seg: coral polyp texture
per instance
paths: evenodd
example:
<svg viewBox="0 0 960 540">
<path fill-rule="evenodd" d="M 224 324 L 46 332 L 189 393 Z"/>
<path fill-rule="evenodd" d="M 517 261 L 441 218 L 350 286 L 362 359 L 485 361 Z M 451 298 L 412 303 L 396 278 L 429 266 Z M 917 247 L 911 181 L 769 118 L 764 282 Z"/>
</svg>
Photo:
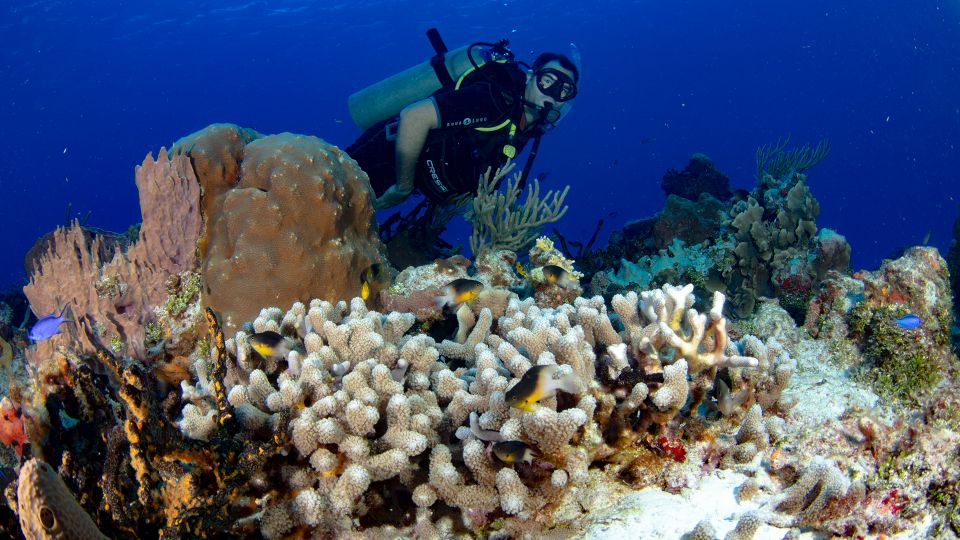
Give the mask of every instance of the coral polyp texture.
<svg viewBox="0 0 960 540">
<path fill-rule="evenodd" d="M 359 293 L 359 274 L 373 263 L 385 263 L 371 201 L 371 190 L 365 174 L 345 152 L 316 137 L 286 133 L 267 136 L 229 124 L 217 124 L 183 138 L 174 145 L 191 157 L 203 192 L 204 235 L 199 244 L 205 303 L 220 312 L 225 327 L 232 332 L 257 312 L 251 306 L 288 304 L 298 299 L 318 297 L 334 300 Z"/>
</svg>

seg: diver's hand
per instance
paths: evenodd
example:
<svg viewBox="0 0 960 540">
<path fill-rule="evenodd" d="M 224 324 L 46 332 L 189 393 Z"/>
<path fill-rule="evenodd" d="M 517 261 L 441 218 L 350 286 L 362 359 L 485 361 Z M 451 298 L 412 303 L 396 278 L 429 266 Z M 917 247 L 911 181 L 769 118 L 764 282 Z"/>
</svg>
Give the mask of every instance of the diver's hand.
<svg viewBox="0 0 960 540">
<path fill-rule="evenodd" d="M 378 198 L 374 201 L 373 206 L 375 210 L 381 210 L 395 206 L 403 202 L 410 194 L 413 190 L 401 190 L 396 184 L 388 188 L 381 197 Z"/>
</svg>

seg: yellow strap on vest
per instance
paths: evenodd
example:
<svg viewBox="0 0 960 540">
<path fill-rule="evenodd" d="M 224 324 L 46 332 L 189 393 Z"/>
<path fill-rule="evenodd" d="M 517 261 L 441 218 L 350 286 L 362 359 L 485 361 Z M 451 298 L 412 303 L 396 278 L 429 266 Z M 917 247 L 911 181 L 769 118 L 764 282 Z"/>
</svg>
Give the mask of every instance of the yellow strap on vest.
<svg viewBox="0 0 960 540">
<path fill-rule="evenodd" d="M 499 130 L 509 126 L 509 140 L 512 141 L 517 131 L 517 125 L 508 118 L 496 126 L 486 127 L 475 127 L 474 129 L 481 132 L 491 132 Z M 454 87 L 454 91 L 459 90 L 462 83 L 467 76 L 478 68 L 471 67 L 462 74 L 458 79 Z M 503 154 L 512 159 L 516 154 L 516 149 L 513 145 L 508 143 L 503 148 Z M 496 62 L 502 63 L 506 63 L 506 60 L 496 60 Z"/>
</svg>

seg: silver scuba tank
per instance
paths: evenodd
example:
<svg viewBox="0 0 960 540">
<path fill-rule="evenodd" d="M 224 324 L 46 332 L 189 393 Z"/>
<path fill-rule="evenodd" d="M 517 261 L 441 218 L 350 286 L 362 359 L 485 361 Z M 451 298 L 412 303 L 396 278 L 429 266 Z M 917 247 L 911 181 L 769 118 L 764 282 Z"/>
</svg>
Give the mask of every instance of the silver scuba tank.
<svg viewBox="0 0 960 540">
<path fill-rule="evenodd" d="M 426 98 L 443 87 L 430 61 L 426 61 L 369 86 L 350 95 L 348 99 L 349 112 L 355 124 L 364 130 L 379 122 L 393 117 L 409 104 Z M 450 77 L 455 81 L 473 66 L 468 55 L 469 46 L 464 46 L 445 54 L 444 64 Z"/>
<path fill-rule="evenodd" d="M 348 102 L 349 112 L 356 125 L 364 130 L 381 121 L 394 117 L 407 105 L 426 98 L 446 86 L 452 86 L 465 74 L 491 60 L 503 61 L 512 59 L 514 55 L 506 48 L 507 40 L 502 40 L 494 44 L 476 43 L 449 51 L 435 28 L 427 30 L 427 36 L 436 53 L 431 59 L 349 95 Z"/>
</svg>

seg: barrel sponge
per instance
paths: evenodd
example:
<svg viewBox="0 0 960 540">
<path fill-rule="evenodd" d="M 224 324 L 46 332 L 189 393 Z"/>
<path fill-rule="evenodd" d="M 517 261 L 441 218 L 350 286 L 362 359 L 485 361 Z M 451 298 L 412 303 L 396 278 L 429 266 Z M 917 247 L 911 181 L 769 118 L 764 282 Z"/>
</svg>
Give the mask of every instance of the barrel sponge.
<svg viewBox="0 0 960 540">
<path fill-rule="evenodd" d="M 54 533 L 60 533 L 55 537 L 87 538 L 95 540 L 107 538 L 97 528 L 94 522 L 74 497 L 60 476 L 46 463 L 34 458 L 26 461 L 20 469 L 17 490 L 18 512 L 22 532 L 28 538 L 54 538 Z M 51 530 L 50 522 L 51 518 L 58 529 Z"/>
<path fill-rule="evenodd" d="M 306 298 L 336 299 L 353 297 L 359 291 L 359 274 L 372 263 L 386 263 L 371 204 L 372 192 L 365 174 L 346 153 L 318 138 L 287 133 L 266 136 L 231 125 L 212 125 L 179 141 L 175 147 L 188 152 L 203 190 L 204 233 L 199 243 L 205 303 L 221 314 L 225 332 L 232 335 L 243 321 L 255 318 L 261 306 L 286 305 Z"/>
</svg>

